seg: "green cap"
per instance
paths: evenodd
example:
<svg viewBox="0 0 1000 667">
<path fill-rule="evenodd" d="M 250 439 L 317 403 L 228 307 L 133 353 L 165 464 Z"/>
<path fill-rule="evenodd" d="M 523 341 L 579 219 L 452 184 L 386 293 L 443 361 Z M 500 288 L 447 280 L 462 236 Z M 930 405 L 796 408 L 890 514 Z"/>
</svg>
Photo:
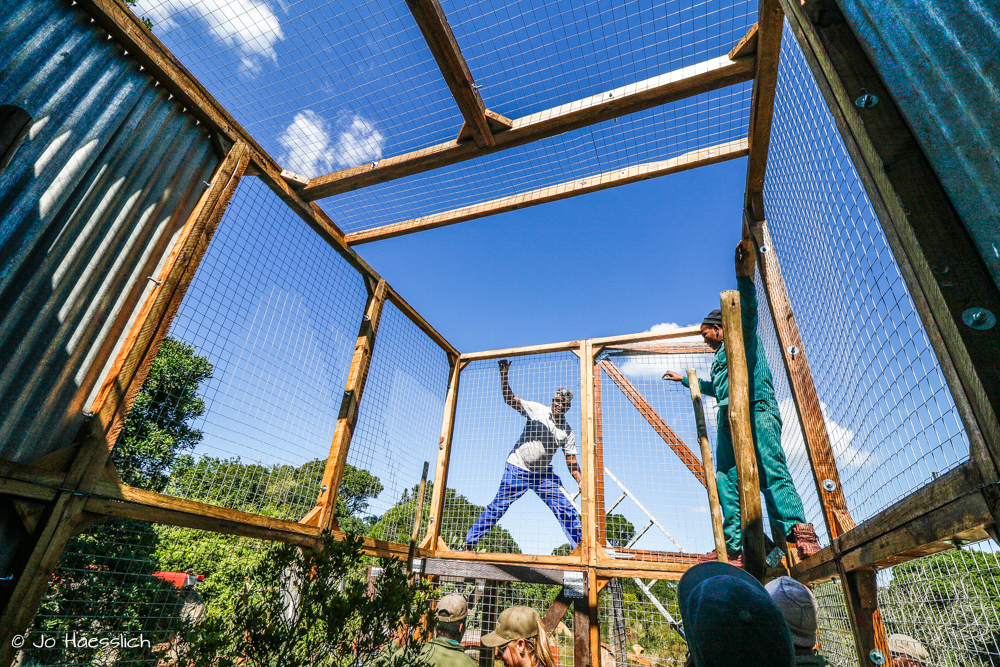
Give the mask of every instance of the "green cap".
<svg viewBox="0 0 1000 667">
<path fill-rule="evenodd" d="M 529 607 L 510 607 L 502 612 L 499 617 L 496 629 L 492 632 L 482 637 L 480 642 L 487 647 L 497 647 L 512 641 L 533 637 L 538 634 L 539 616 L 538 612 Z"/>
</svg>

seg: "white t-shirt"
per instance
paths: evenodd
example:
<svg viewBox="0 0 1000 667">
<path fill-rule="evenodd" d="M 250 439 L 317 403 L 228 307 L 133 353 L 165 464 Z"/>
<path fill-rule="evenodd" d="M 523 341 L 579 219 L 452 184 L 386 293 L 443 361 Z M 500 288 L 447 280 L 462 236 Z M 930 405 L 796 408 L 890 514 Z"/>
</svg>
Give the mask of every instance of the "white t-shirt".
<svg viewBox="0 0 1000 667">
<path fill-rule="evenodd" d="M 564 417 L 558 425 L 553 419 L 550 406 L 521 399 L 519 412 L 528 420 L 522 433 L 506 462 L 523 470 L 541 472 L 547 470 L 557 449 L 562 448 L 565 455 L 576 455 L 575 436 Z"/>
</svg>

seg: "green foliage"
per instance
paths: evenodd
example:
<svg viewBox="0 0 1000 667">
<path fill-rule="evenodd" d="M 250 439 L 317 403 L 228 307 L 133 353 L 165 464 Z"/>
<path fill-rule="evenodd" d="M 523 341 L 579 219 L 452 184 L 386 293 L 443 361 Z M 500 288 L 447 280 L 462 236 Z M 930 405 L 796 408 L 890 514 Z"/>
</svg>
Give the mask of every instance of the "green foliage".
<svg viewBox="0 0 1000 667">
<path fill-rule="evenodd" d="M 153 25 L 151 21 L 148 17 L 140 17 L 140 20 L 147 28 L 152 29 Z M 139 0 L 124 0 L 126 5 L 131 9 L 135 8 Z"/>
<path fill-rule="evenodd" d="M 364 575 L 360 536 L 351 535 L 339 542 L 326 532 L 320 549 L 302 549 L 289 545 L 271 545 L 261 560 L 247 572 L 245 583 L 235 599 L 232 613 L 216 616 L 186 632 L 190 644 L 182 654 L 179 667 L 230 667 L 238 664 L 256 667 L 353 667 L 384 659 L 384 648 L 394 637 L 403 649 L 393 661 L 399 665 L 420 665 L 412 630 L 425 621 L 433 627 L 429 593 L 411 584 L 401 562 L 390 558 L 379 561 L 383 572 L 370 583 Z M 397 635 L 400 619 L 409 630 Z"/>
<path fill-rule="evenodd" d="M 613 547 L 622 548 L 635 536 L 635 528 L 624 516 L 617 514 L 608 514 L 606 517 L 606 535 L 608 543 Z"/>
<path fill-rule="evenodd" d="M 623 593 L 623 607 L 626 631 L 626 643 L 630 653 L 634 644 L 641 646 L 644 651 L 642 655 L 660 664 L 683 664 L 687 650 L 686 642 L 662 614 L 653 605 L 632 579 L 623 578 L 621 581 Z M 661 602 L 665 608 L 676 610 L 678 605 L 676 582 L 656 581 L 650 590 Z M 611 637 L 611 617 L 605 615 L 602 619 L 601 632 L 603 637 Z M 611 608 L 610 592 L 606 588 L 601 594 L 607 609 Z M 675 620 L 680 621 L 679 613 L 675 613 Z"/>
<path fill-rule="evenodd" d="M 190 421 L 204 414 L 205 403 L 196 393 L 201 382 L 211 377 L 214 368 L 206 358 L 196 354 L 193 346 L 168 337 L 164 339 L 145 381 L 124 424 L 112 457 L 123 482 L 131 486 L 162 492 L 170 481 L 170 470 L 182 452 L 193 449 L 202 437 L 201 432 L 190 425 Z"/>
</svg>

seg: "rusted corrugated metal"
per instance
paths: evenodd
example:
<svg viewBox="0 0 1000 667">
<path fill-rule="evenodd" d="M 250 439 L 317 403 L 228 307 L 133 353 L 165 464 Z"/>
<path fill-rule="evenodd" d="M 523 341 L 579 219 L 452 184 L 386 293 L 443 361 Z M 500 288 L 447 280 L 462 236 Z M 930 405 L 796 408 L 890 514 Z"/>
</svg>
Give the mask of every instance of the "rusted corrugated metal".
<svg viewBox="0 0 1000 667">
<path fill-rule="evenodd" d="M 837 0 L 885 81 L 984 258 L 995 282 L 1000 286 L 1000 128 L 1000 4 L 994 0 L 903 0 L 892 2 L 881 0 Z"/>
<path fill-rule="evenodd" d="M 61 0 L 0 3 L 0 104 L 21 107 L 31 116 L 29 131 L 0 180 L 0 459 L 30 461 L 70 443 L 117 344 L 169 250 L 173 237 L 191 212 L 219 161 L 205 127 L 199 125 L 82 11 Z"/>
</svg>

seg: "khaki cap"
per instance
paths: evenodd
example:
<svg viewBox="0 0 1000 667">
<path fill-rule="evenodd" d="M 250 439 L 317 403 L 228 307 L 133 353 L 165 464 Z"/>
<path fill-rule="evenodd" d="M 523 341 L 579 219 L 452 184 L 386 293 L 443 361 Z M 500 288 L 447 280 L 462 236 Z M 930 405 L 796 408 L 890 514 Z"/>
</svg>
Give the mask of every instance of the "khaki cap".
<svg viewBox="0 0 1000 667">
<path fill-rule="evenodd" d="M 455 622 L 460 621 L 466 618 L 468 609 L 467 602 L 464 596 L 458 593 L 454 593 L 445 596 L 438 601 L 436 609 L 437 616 L 440 621 L 449 622 Z"/>
<path fill-rule="evenodd" d="M 905 655 L 922 661 L 929 660 L 931 657 L 929 652 L 925 646 L 918 640 L 910 636 L 903 634 L 892 634 L 887 637 L 887 641 L 890 652 Z"/>
<path fill-rule="evenodd" d="M 481 638 L 481 643 L 488 647 L 497 647 L 518 639 L 525 639 L 537 636 L 540 616 L 537 611 L 529 607 L 510 607 L 500 614 L 495 630 Z"/>
</svg>

